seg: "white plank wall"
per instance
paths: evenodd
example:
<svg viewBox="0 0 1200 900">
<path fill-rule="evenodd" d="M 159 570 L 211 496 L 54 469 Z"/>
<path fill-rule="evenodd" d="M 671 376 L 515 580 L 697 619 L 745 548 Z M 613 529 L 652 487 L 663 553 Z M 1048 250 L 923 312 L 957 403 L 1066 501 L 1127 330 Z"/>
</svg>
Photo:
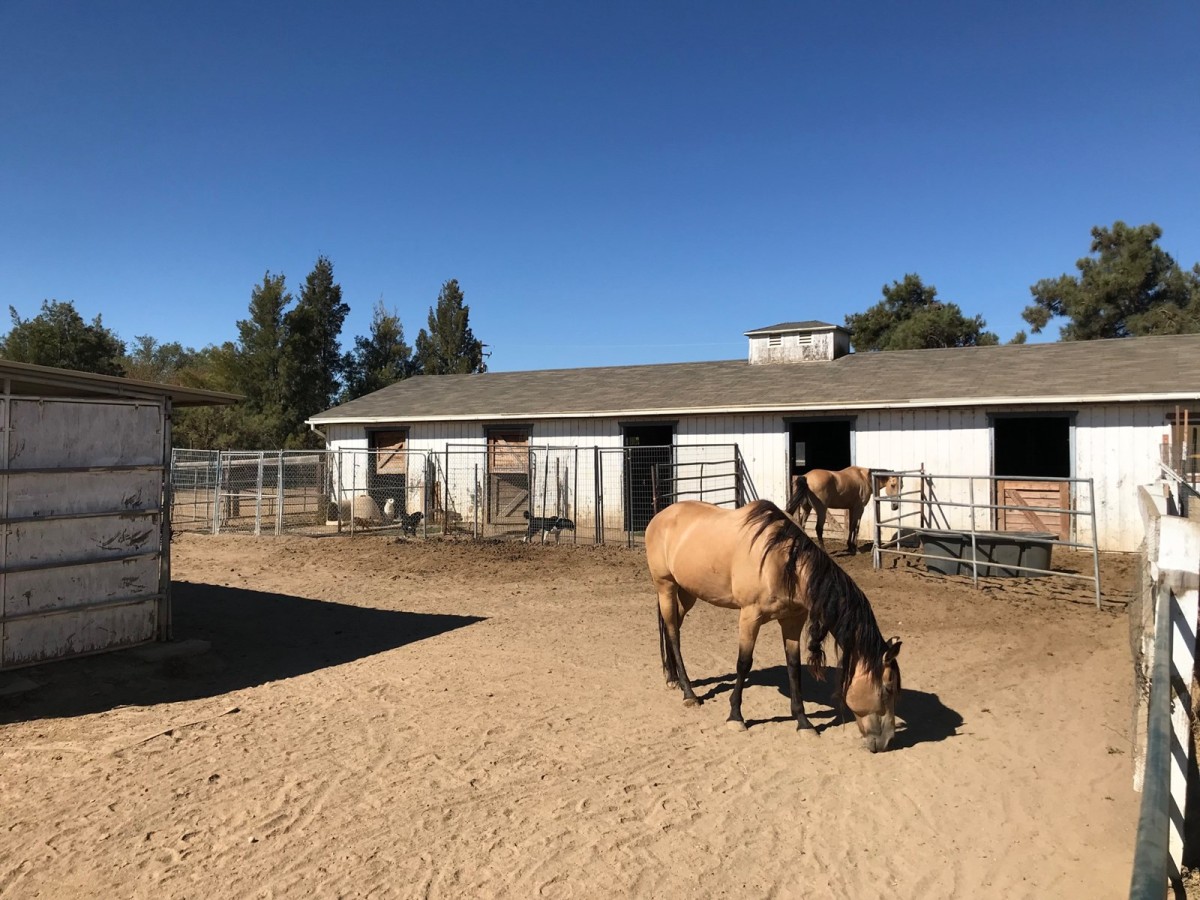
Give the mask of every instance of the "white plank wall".
<svg viewBox="0 0 1200 900">
<path fill-rule="evenodd" d="M 1099 546 L 1104 550 L 1135 550 L 1143 535 L 1136 495 L 1136 486 L 1156 480 L 1159 448 L 1171 409 L 1162 404 L 1107 404 L 1064 410 L 1060 407 L 1011 407 L 990 412 L 1075 412 L 1073 477 L 1095 479 Z M 852 457 L 854 465 L 903 470 L 924 469 L 935 475 L 986 475 L 992 473 L 992 432 L 988 409 L 946 408 L 859 411 L 853 414 Z M 738 444 L 757 495 L 783 505 L 788 495 L 788 425 L 781 414 L 684 416 L 664 420 L 676 422 L 676 445 Z M 622 416 L 602 418 L 531 420 L 531 447 L 622 447 Z M 486 448 L 486 434 L 484 422 L 413 423 L 409 427 L 410 449 L 442 453 L 447 446 Z M 961 480 L 937 482 L 934 487 L 940 501 L 968 503 L 973 483 L 975 503 L 991 503 L 989 481 L 979 477 L 971 483 Z M 368 440 L 363 426 L 335 425 L 328 427 L 330 449 L 366 449 Z M 951 528 L 969 528 L 971 514 L 965 509 L 942 508 Z M 979 530 L 994 527 L 986 512 L 974 523 Z M 590 460 L 586 469 L 580 459 L 580 479 L 594 477 Z M 366 486 L 365 472 L 345 472 L 358 484 Z M 453 504 L 471 505 L 469 492 L 451 499 Z M 862 523 L 864 540 L 872 526 L 870 510 Z M 1091 541 L 1090 529 L 1081 525 L 1076 538 Z"/>
</svg>

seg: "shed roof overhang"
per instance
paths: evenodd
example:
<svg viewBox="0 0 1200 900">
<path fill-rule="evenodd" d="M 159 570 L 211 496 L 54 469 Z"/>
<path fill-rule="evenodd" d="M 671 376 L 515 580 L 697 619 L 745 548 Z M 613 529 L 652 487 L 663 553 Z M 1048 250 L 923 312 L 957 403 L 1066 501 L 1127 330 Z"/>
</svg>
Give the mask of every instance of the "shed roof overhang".
<svg viewBox="0 0 1200 900">
<path fill-rule="evenodd" d="M 0 376 L 9 394 L 39 396 L 82 397 L 110 397 L 159 401 L 169 397 L 175 407 L 232 405 L 243 399 L 241 395 L 230 393 L 90 373 L 5 360 L 0 360 Z"/>
</svg>

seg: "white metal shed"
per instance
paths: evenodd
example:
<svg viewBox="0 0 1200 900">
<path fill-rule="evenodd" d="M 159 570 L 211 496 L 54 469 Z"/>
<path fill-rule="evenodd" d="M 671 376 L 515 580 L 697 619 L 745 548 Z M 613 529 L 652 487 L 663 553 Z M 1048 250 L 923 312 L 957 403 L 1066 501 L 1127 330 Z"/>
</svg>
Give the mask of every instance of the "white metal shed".
<svg viewBox="0 0 1200 900">
<path fill-rule="evenodd" d="M 125 379 L 0 360 L 0 459 L 0 520 L 0 670 L 171 638 L 169 484 L 171 413 L 175 406 L 220 405 L 238 401 L 237 395 Z"/>
</svg>

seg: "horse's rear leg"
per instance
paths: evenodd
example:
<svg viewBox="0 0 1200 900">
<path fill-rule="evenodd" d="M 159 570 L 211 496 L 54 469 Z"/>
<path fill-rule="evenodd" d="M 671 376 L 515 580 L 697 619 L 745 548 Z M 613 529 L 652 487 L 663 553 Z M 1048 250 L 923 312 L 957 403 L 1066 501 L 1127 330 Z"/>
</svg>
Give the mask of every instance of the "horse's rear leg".
<svg viewBox="0 0 1200 900">
<path fill-rule="evenodd" d="M 803 706 L 801 684 L 802 670 L 800 642 L 804 624 L 804 618 L 796 617 L 780 620 L 780 625 L 782 630 L 791 700 L 791 712 L 797 723 L 797 730 L 803 734 L 816 735 L 815 728 L 805 714 Z"/>
<path fill-rule="evenodd" d="M 825 545 L 823 537 L 824 529 L 827 513 L 827 508 L 822 504 L 813 504 L 817 514 L 816 525 L 816 531 L 818 544 L 824 549 Z"/>
<path fill-rule="evenodd" d="M 727 722 L 729 726 L 738 730 L 745 730 L 746 726 L 742 715 L 741 706 L 744 683 L 752 667 L 753 651 L 761 623 L 757 610 L 751 607 L 742 609 L 739 618 L 739 642 L 735 685 L 731 695 L 729 716 Z"/>
<path fill-rule="evenodd" d="M 683 619 L 695 599 L 685 597 L 674 583 L 660 585 L 658 591 L 661 651 L 663 661 L 664 675 L 668 685 L 674 687 L 677 683 L 683 690 L 685 705 L 692 706 L 697 705 L 701 702 L 694 692 L 683 663 L 680 642 L 680 632 Z"/>
<path fill-rule="evenodd" d="M 849 512 L 848 527 L 848 543 L 847 547 L 848 551 L 851 555 L 857 554 L 858 548 L 858 537 L 860 524 L 863 510 L 860 508 Z"/>
</svg>

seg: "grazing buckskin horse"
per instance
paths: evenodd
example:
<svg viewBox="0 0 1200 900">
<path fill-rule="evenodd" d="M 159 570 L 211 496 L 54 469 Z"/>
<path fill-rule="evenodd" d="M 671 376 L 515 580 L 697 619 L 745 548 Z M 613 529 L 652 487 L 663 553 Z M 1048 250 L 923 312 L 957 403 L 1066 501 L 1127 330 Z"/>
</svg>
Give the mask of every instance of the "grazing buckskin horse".
<svg viewBox="0 0 1200 900">
<path fill-rule="evenodd" d="M 803 709 L 801 690 L 801 638 L 805 620 L 809 621 L 808 663 L 815 677 L 823 677 L 825 637 L 833 636 L 840 653 L 840 691 L 842 700 L 853 714 L 868 751 L 885 751 L 895 732 L 895 707 L 902 685 L 897 659 L 901 640 L 884 640 L 867 598 L 848 575 L 772 502 L 759 500 L 738 509 L 725 509 L 698 501 L 679 501 L 655 515 L 645 532 L 648 566 L 658 597 L 660 646 L 664 675 L 669 686 L 682 688 L 686 706 L 699 704 L 681 656 L 680 631 L 683 619 L 698 600 L 739 611 L 736 681 L 730 699 L 729 726 L 745 730 L 741 704 L 744 683 L 752 665 L 753 650 L 761 624 L 778 620 L 783 636 L 793 716 L 801 733 L 816 734 Z"/>
<path fill-rule="evenodd" d="M 823 532 L 828 508 L 849 510 L 847 549 L 850 554 L 857 553 L 858 532 L 863 511 L 874 491 L 895 498 L 901 494 L 901 478 L 895 475 L 876 475 L 864 467 L 853 466 L 837 471 L 813 469 L 804 475 L 792 476 L 792 495 L 787 506 L 788 515 L 794 515 L 801 510 L 800 527 L 805 528 L 810 511 L 815 510 L 817 515 L 816 531 L 818 543 L 824 548 Z M 899 508 L 898 499 L 892 499 L 891 504 L 893 511 Z"/>
</svg>

